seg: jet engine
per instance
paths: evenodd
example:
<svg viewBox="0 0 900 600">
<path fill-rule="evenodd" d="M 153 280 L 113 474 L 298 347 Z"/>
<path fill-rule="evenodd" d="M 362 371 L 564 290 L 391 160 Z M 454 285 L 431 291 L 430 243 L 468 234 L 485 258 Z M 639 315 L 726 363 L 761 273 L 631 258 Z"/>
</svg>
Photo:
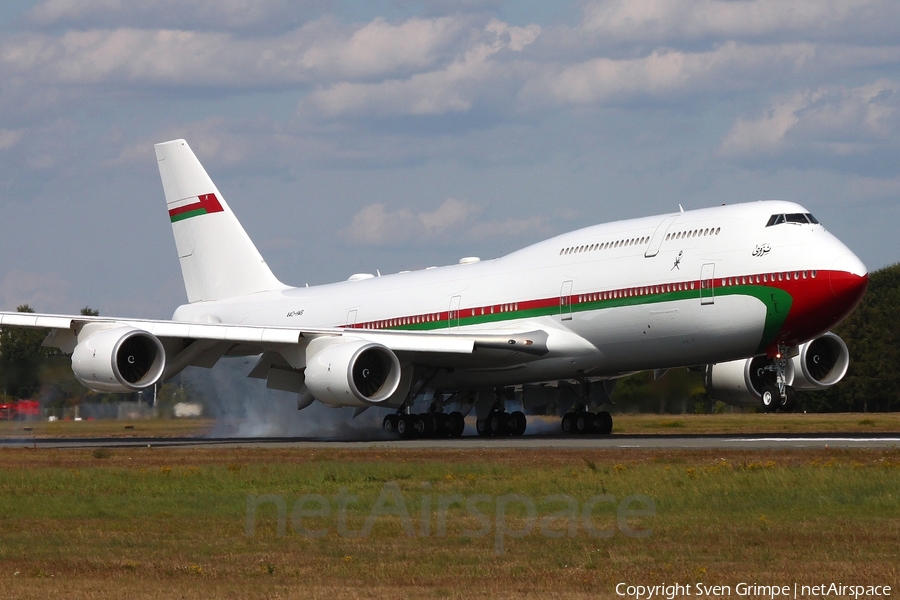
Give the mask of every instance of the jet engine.
<svg viewBox="0 0 900 600">
<path fill-rule="evenodd" d="M 307 351 L 307 365 L 305 371 L 305 383 L 312 395 L 321 402 L 334 407 L 347 406 L 360 407 L 374 405 L 389 399 L 399 386 L 401 375 L 401 368 L 398 358 L 390 349 L 380 344 L 358 340 L 331 343 L 323 338 L 323 348 L 316 348 L 318 340 L 312 341 Z"/>
<path fill-rule="evenodd" d="M 849 366 L 849 351 L 842 339 L 834 333 L 829 332 L 800 346 L 799 353 L 792 360 L 795 374 L 792 386 L 797 390 L 818 390 L 833 386 L 845 376 Z"/>
<path fill-rule="evenodd" d="M 165 351 L 160 341 L 150 333 L 128 326 L 123 325 L 88 333 L 83 331 L 72 355 L 72 367 L 75 377 L 86 387 L 99 392 L 128 392 L 140 390 L 156 383 L 162 375 L 165 367 Z"/>
<path fill-rule="evenodd" d="M 704 378 L 704 385 L 712 397 L 732 405 L 743 406 L 759 406 L 763 386 L 767 384 L 774 384 L 776 380 L 775 361 L 764 356 L 759 356 L 748 359 L 741 359 L 724 363 L 719 363 L 707 365 Z M 794 378 L 794 364 L 788 360 L 786 376 L 787 384 L 791 384 Z"/>
<path fill-rule="evenodd" d="M 849 365 L 849 352 L 846 345 L 840 337 L 833 333 L 828 332 L 799 346 L 797 354 L 787 363 L 786 383 L 797 391 L 809 391 L 827 388 L 839 382 L 847 372 Z M 707 365 L 705 372 L 704 385 L 713 398 L 735 405 L 759 405 L 763 385 L 776 383 L 775 361 L 764 356 L 746 359 Z"/>
</svg>

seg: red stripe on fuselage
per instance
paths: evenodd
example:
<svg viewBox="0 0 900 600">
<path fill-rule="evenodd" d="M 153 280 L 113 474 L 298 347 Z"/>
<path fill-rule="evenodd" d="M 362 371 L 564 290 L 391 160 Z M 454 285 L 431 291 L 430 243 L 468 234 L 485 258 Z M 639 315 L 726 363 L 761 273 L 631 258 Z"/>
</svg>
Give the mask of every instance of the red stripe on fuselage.
<svg viewBox="0 0 900 600">
<path fill-rule="evenodd" d="M 863 297 L 868 284 L 868 274 L 860 276 L 842 271 L 794 271 L 714 278 L 712 282 L 712 295 L 719 289 L 739 285 L 757 285 L 780 289 L 791 295 L 792 301 L 790 309 L 782 327 L 768 349 L 774 355 L 778 344 L 796 345 L 830 329 L 850 314 Z M 570 303 L 573 307 L 579 304 L 624 297 L 649 296 L 676 291 L 696 291 L 699 301 L 701 280 L 688 281 L 578 293 L 570 295 Z M 516 301 L 481 307 L 466 307 L 454 312 L 453 318 L 510 313 L 510 318 L 516 318 L 515 313 L 540 308 L 560 307 L 561 301 L 559 295 L 548 298 Z M 401 316 L 342 326 L 363 329 L 384 329 L 422 323 L 447 322 L 452 317 L 448 311 Z"/>
</svg>

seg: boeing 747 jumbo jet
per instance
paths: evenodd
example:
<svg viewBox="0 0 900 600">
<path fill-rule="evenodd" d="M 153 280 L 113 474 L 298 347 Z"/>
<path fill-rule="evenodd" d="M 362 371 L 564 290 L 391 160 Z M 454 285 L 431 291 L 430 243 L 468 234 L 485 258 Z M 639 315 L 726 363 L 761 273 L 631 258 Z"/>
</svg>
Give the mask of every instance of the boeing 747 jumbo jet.
<svg viewBox="0 0 900 600">
<path fill-rule="evenodd" d="M 154 146 L 188 299 L 168 321 L 123 318 L 0 313 L 0 325 L 50 329 L 44 344 L 71 354 L 74 374 L 81 383 L 98 392 L 132 392 L 163 382 L 190 366 L 212 368 L 224 356 L 259 356 L 249 376 L 266 380 L 266 387 L 296 393 L 298 410 L 318 401 L 331 407 L 389 408 L 383 428 L 400 435 L 462 435 L 465 415 L 474 410 L 479 435 L 523 434 L 527 423 L 523 410 L 552 403 L 560 408 L 564 432 L 609 434 L 613 418 L 602 409 L 617 378 L 638 371 L 685 367 L 703 369 L 710 394 L 729 403 L 790 411 L 797 391 L 835 385 L 845 374 L 850 360 L 845 343 L 828 330 L 846 317 L 861 300 L 869 280 L 864 264 L 800 205 L 779 200 L 700 209 L 598 225 L 567 233 L 492 260 L 464 258 L 454 265 L 382 276 L 355 274 L 345 281 L 313 287 L 290 287 L 277 280 L 185 140 L 175 140 Z"/>
</svg>

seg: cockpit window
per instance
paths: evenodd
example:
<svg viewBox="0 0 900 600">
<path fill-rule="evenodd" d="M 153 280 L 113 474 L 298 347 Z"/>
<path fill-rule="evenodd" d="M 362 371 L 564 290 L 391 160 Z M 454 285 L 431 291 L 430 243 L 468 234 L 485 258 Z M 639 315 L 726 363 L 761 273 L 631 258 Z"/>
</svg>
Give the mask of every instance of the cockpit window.
<svg viewBox="0 0 900 600">
<path fill-rule="evenodd" d="M 766 227 L 768 227 L 785 223 L 798 224 L 819 224 L 819 222 L 811 213 L 791 213 L 789 214 L 775 214 L 771 216 L 767 223 Z"/>
</svg>

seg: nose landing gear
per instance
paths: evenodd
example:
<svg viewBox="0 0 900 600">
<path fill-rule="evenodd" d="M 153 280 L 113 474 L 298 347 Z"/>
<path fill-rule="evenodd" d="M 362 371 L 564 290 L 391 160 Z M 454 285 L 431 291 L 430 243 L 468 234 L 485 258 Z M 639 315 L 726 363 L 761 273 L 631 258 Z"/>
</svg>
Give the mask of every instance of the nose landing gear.
<svg viewBox="0 0 900 600">
<path fill-rule="evenodd" d="M 786 412 L 792 411 L 796 405 L 796 399 L 795 390 L 787 382 L 788 347 L 779 343 L 774 363 L 775 373 L 775 384 L 765 384 L 761 390 L 761 399 L 763 410 L 767 412 L 774 412 L 780 409 Z"/>
</svg>

